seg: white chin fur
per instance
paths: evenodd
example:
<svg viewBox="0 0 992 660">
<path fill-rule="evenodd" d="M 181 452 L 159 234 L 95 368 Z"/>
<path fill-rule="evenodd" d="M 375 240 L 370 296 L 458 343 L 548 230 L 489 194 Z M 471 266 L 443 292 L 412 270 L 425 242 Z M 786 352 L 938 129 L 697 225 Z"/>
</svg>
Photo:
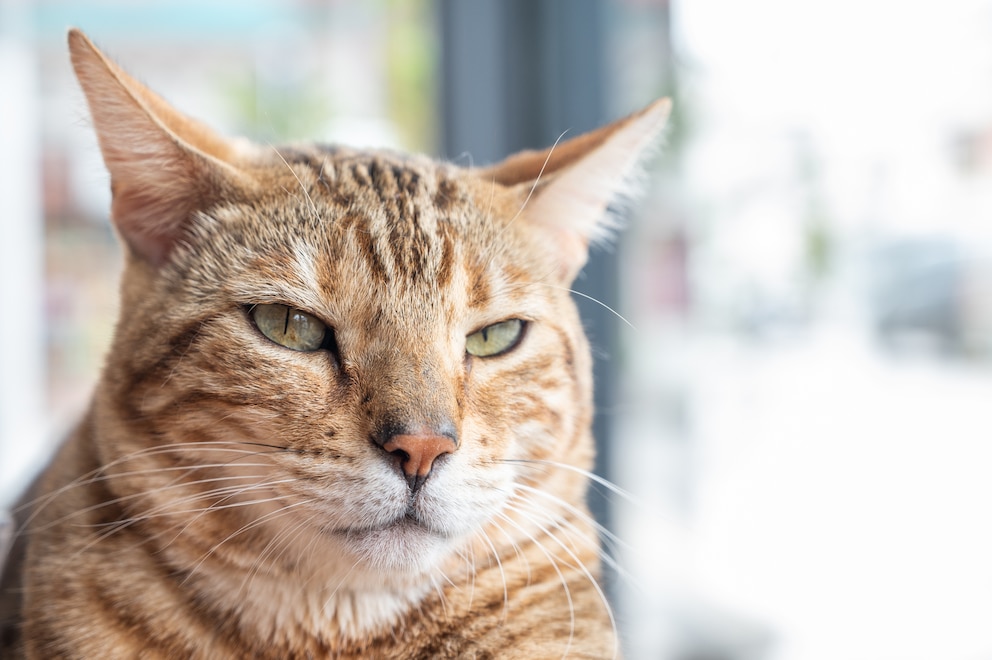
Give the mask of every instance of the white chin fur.
<svg viewBox="0 0 992 660">
<path fill-rule="evenodd" d="M 444 558 L 454 551 L 455 541 L 435 534 L 418 525 L 412 524 L 401 523 L 385 528 L 345 535 L 345 542 L 352 550 L 362 564 L 373 571 L 398 572 L 409 574 L 420 574 L 428 572 L 437 567 Z"/>
</svg>

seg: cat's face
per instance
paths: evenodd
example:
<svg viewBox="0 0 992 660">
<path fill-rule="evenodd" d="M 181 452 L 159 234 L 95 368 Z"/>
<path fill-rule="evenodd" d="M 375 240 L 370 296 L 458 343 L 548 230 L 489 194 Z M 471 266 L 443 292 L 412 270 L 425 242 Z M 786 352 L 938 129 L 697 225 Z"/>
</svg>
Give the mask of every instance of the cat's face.
<svg viewBox="0 0 992 660">
<path fill-rule="evenodd" d="M 517 460 L 553 460 L 590 468 L 588 351 L 567 288 L 559 280 L 555 246 L 506 211 L 520 208 L 524 199 L 456 168 L 384 155 L 313 152 L 306 159 L 272 157 L 252 174 L 261 184 L 245 197 L 201 212 L 166 264 L 138 287 L 127 288 L 110 370 L 114 398 L 133 401 L 126 434 L 107 449 L 119 456 L 170 443 L 190 445 L 175 450 L 193 464 L 207 462 L 225 487 L 255 484 L 227 501 L 272 499 L 271 527 L 311 539 L 323 535 L 364 564 L 421 571 L 458 547 L 502 511 L 520 481 L 534 482 L 535 467 Z M 401 452 L 383 446 L 391 434 L 419 434 L 447 436 L 451 444 L 430 463 L 428 478 L 411 488 Z"/>
<path fill-rule="evenodd" d="M 95 406 L 100 457 L 111 488 L 174 564 L 192 570 L 211 560 L 273 575 L 280 570 L 318 572 L 327 565 L 330 577 L 381 581 L 414 579 L 475 544 L 496 550 L 583 508 L 584 476 L 592 461 L 590 356 L 568 288 L 586 259 L 586 246 L 604 232 L 602 214 L 631 165 L 658 134 L 667 113 L 666 102 L 544 152 L 525 152 L 487 169 L 469 169 L 382 153 L 301 147 L 280 150 L 228 141 L 179 114 L 108 60 L 79 32 L 69 34 L 74 66 L 85 91 L 114 188 L 112 215 L 127 254 L 120 319 Z"/>
</svg>

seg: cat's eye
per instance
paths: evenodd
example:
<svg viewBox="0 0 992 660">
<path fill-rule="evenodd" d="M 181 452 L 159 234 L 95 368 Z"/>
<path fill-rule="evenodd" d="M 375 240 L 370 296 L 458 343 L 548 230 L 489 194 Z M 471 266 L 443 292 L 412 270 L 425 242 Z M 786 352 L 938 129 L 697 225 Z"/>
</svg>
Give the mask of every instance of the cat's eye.
<svg viewBox="0 0 992 660">
<path fill-rule="evenodd" d="M 524 327 L 524 322 L 516 318 L 485 327 L 478 331 L 467 336 L 466 341 L 466 352 L 471 355 L 479 357 L 491 357 L 507 352 L 516 346 L 522 335 Z"/>
<path fill-rule="evenodd" d="M 282 304 L 259 304 L 251 307 L 249 312 L 260 332 L 273 342 L 296 351 L 311 352 L 326 347 L 332 332 L 324 323 L 306 312 Z"/>
</svg>

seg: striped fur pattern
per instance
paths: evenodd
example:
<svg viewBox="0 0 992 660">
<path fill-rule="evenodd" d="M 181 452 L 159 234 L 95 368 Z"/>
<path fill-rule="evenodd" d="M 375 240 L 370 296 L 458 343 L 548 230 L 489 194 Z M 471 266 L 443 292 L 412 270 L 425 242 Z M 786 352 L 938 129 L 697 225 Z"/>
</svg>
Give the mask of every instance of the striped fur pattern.
<svg viewBox="0 0 992 660">
<path fill-rule="evenodd" d="M 88 99 L 114 189 L 113 219 L 126 253 L 118 327 L 90 411 L 47 469 L 21 511 L 21 541 L 4 576 L 5 657 L 48 658 L 610 658 L 619 654 L 611 613 L 600 587 L 598 535 L 584 501 L 592 458 L 590 352 L 568 290 L 612 193 L 664 123 L 665 103 L 548 151 L 524 154 L 487 169 L 468 170 L 418 157 L 308 145 L 272 149 L 224 139 L 179 114 L 117 67 L 76 30 L 69 38 L 74 65 Z M 403 476 L 400 459 L 375 440 L 397 428 L 443 428 L 455 448 L 437 458 L 426 480 L 415 489 Z M 306 353 L 268 339 L 252 319 L 255 306 L 276 304 L 304 311 L 333 332 L 333 343 Z M 484 358 L 466 353 L 466 337 L 509 318 L 522 321 L 522 336 L 510 350 Z M 583 211 L 565 219 L 554 215 L 554 198 L 586 194 Z M 599 187 L 581 177 L 594 171 Z"/>
</svg>

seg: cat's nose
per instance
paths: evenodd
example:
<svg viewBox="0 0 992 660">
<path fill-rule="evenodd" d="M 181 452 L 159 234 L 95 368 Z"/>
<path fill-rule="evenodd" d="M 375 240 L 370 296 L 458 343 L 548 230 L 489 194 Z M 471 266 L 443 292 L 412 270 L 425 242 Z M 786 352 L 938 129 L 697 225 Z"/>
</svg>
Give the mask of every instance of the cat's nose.
<svg viewBox="0 0 992 660">
<path fill-rule="evenodd" d="M 414 433 L 391 435 L 381 446 L 383 450 L 399 458 L 402 469 L 412 492 L 418 491 L 429 475 L 437 458 L 441 455 L 454 452 L 457 447 L 455 439 L 448 435 L 437 435 L 429 433 Z"/>
</svg>

